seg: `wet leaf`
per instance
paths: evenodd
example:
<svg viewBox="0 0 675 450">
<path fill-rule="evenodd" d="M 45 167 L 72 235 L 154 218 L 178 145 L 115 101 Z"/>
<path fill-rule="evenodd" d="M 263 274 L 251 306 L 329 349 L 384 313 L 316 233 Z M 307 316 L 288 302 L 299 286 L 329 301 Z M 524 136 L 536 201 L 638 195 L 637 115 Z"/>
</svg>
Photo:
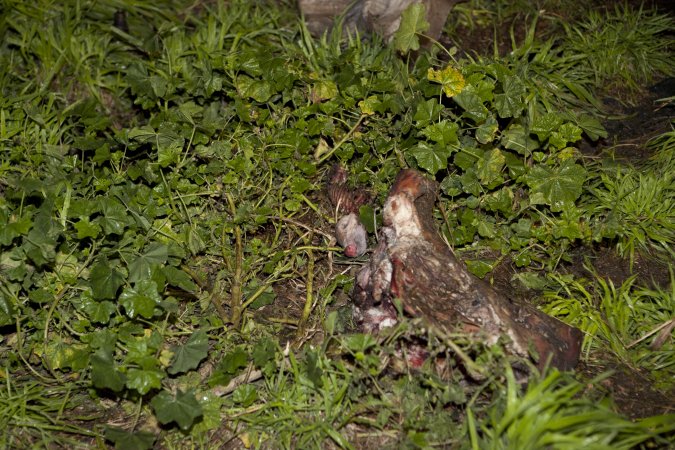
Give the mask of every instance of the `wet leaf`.
<svg viewBox="0 0 675 450">
<path fill-rule="evenodd" d="M 422 34 L 429 29 L 429 24 L 426 19 L 426 7 L 421 3 L 411 3 L 402 13 L 399 27 L 394 36 L 393 44 L 396 49 L 402 53 L 406 53 L 412 50 L 414 51 L 420 49 L 418 34 Z"/>
<path fill-rule="evenodd" d="M 535 194 L 540 196 L 533 199 L 536 203 L 544 203 L 549 205 L 553 211 L 561 211 L 563 208 L 572 206 L 574 202 L 581 194 L 583 184 L 586 179 L 586 170 L 581 166 L 575 163 L 570 160 L 566 160 L 560 167 L 549 167 L 542 165 L 537 165 L 526 175 L 525 181 Z"/>
<path fill-rule="evenodd" d="M 208 335 L 203 331 L 195 331 L 190 337 L 185 344 L 173 348 L 174 355 L 172 362 L 167 372 L 173 375 L 186 372 L 197 367 L 202 360 L 207 356 L 208 350 Z"/>
<path fill-rule="evenodd" d="M 140 316 L 145 318 L 149 318 L 153 317 L 156 307 L 160 304 L 162 299 L 157 291 L 157 285 L 154 281 L 148 280 L 141 280 L 132 287 L 126 287 L 119 297 L 119 303 L 123 306 L 128 317 L 133 318 Z"/>
<path fill-rule="evenodd" d="M 186 392 L 178 390 L 175 396 L 171 395 L 169 392 L 163 391 L 158 394 L 152 399 L 150 403 L 158 420 L 163 424 L 168 424 L 175 421 L 181 429 L 185 430 L 189 429 L 196 419 L 202 415 L 202 409 L 194 394 L 191 390 Z"/>
<path fill-rule="evenodd" d="M 445 94 L 449 98 L 460 93 L 464 89 L 465 81 L 460 71 L 450 66 L 446 66 L 441 70 L 436 70 L 432 68 L 428 69 L 427 77 L 429 81 L 440 83 Z"/>
</svg>

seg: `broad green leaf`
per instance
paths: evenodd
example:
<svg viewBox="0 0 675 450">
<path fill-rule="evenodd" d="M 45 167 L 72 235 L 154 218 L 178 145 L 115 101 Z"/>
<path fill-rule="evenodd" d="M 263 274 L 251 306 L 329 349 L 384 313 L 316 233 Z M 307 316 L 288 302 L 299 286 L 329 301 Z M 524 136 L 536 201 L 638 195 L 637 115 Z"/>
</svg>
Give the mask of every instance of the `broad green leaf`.
<svg viewBox="0 0 675 450">
<path fill-rule="evenodd" d="M 129 224 L 131 219 L 125 206 L 116 199 L 107 196 L 99 198 L 99 206 L 103 216 L 96 219 L 96 221 L 101 223 L 106 234 L 114 234 L 121 235 Z"/>
<path fill-rule="evenodd" d="M 177 346 L 173 349 L 174 355 L 171 365 L 168 369 L 168 373 L 174 375 L 178 373 L 183 373 L 195 368 L 199 365 L 200 361 L 204 359 L 208 353 L 208 337 L 205 331 L 195 331 L 185 344 Z"/>
<path fill-rule="evenodd" d="M 573 205 L 575 200 L 581 195 L 583 183 L 586 181 L 586 169 L 570 160 L 565 160 L 560 167 L 548 167 L 542 164 L 535 166 L 525 177 L 525 181 L 534 194 L 540 194 L 532 200 L 536 203 L 540 203 L 539 199 L 550 206 L 552 211 L 556 212 L 561 211 L 567 206 Z"/>
<path fill-rule="evenodd" d="M 494 140 L 499 127 L 496 119 L 491 115 L 483 124 L 479 125 L 476 131 L 475 135 L 478 142 L 482 144 L 486 144 L 490 143 Z"/>
<path fill-rule="evenodd" d="M 428 68 L 427 79 L 430 81 L 440 83 L 445 94 L 449 98 L 461 93 L 465 86 L 465 80 L 460 71 L 450 66 L 447 66 L 441 70 L 436 70 L 432 68 Z"/>
<path fill-rule="evenodd" d="M 126 287 L 119 297 L 119 303 L 123 306 L 128 317 L 133 318 L 140 316 L 146 318 L 150 318 L 154 316 L 155 307 L 160 304 L 162 299 L 157 291 L 157 286 L 154 281 L 146 280 L 141 280 L 132 287 Z"/>
<path fill-rule="evenodd" d="M 14 324 L 16 319 L 15 318 L 16 311 L 13 304 L 11 299 L 9 298 L 0 290 L 0 326 L 4 326 Z"/>
<path fill-rule="evenodd" d="M 175 397 L 165 390 L 156 395 L 150 402 L 157 418 L 162 424 L 167 424 L 175 421 L 183 431 L 189 429 L 196 419 L 202 415 L 202 408 L 192 391 L 183 392 L 178 390 Z"/>
<path fill-rule="evenodd" d="M 565 120 L 570 121 L 582 129 L 584 133 L 586 133 L 591 140 L 595 141 L 601 138 L 607 138 L 608 134 L 598 117 L 593 116 L 586 114 L 578 114 L 566 113 L 564 116 Z"/>
<path fill-rule="evenodd" d="M 373 115 L 381 109 L 382 104 L 378 97 L 373 95 L 363 100 L 359 101 L 358 105 L 361 110 L 362 114 L 367 115 Z"/>
<path fill-rule="evenodd" d="M 451 153 L 450 148 L 439 145 L 431 146 L 424 142 L 421 142 L 411 149 L 407 150 L 415 159 L 418 165 L 429 172 L 430 174 L 434 175 L 439 171 L 447 167 L 447 160 Z"/>
<path fill-rule="evenodd" d="M 563 120 L 557 114 L 553 113 L 546 113 L 548 114 L 541 115 L 535 119 L 530 131 L 534 134 L 536 134 L 540 142 L 544 142 L 550 135 L 553 131 L 558 129 L 563 122 Z"/>
<path fill-rule="evenodd" d="M 158 145 L 158 158 L 157 163 L 162 167 L 166 167 L 177 164 L 180 160 L 181 155 L 183 151 L 184 143 L 182 140 L 176 140 L 166 145 Z"/>
<path fill-rule="evenodd" d="M 242 369 L 248 366 L 250 357 L 243 347 L 239 346 L 232 351 L 226 354 L 220 362 L 209 380 L 209 385 L 213 386 L 218 385 L 225 385 Z"/>
<path fill-rule="evenodd" d="M 167 245 L 155 242 L 149 245 L 144 253 L 140 254 L 133 260 L 129 266 L 129 281 L 134 282 L 151 278 L 152 270 L 156 267 L 160 266 L 166 262 L 168 257 L 168 247 Z"/>
<path fill-rule="evenodd" d="M 477 175 L 475 169 L 468 170 L 460 176 L 460 181 L 464 192 L 468 193 L 474 196 L 479 196 L 482 191 L 482 187 L 480 183 Z"/>
<path fill-rule="evenodd" d="M 492 265 L 488 262 L 480 260 L 467 260 L 466 263 L 467 269 L 473 274 L 480 278 L 484 278 L 488 273 L 492 271 Z"/>
<path fill-rule="evenodd" d="M 485 152 L 484 156 L 477 162 L 477 174 L 480 180 L 483 185 L 491 185 L 493 182 L 502 180 L 501 173 L 505 162 L 505 158 L 503 154 L 499 149 L 496 148 Z"/>
<path fill-rule="evenodd" d="M 422 34 L 428 30 L 430 26 L 426 19 L 426 9 L 424 5 L 416 2 L 411 4 L 405 9 L 401 15 L 401 19 L 399 27 L 394 36 L 393 43 L 395 49 L 403 53 L 406 53 L 412 50 L 415 51 L 420 48 L 419 39 L 417 34 Z"/>
<path fill-rule="evenodd" d="M 129 130 L 127 135 L 129 139 L 136 140 L 143 143 L 150 142 L 154 141 L 156 136 L 156 132 L 153 127 L 147 125 L 139 127 Z"/>
<path fill-rule="evenodd" d="M 48 263 L 54 261 L 56 254 L 56 245 L 57 241 L 50 235 L 51 227 L 47 225 L 39 226 L 36 219 L 36 225 L 28 234 L 24 239 L 23 249 L 26 254 L 36 265 L 40 266 Z"/>
<path fill-rule="evenodd" d="M 15 238 L 22 235 L 26 235 L 33 226 L 33 222 L 30 216 L 27 215 L 20 218 L 12 220 L 6 217 L 3 221 L 0 221 L 0 245 L 9 245 L 13 240 Z"/>
<path fill-rule="evenodd" d="M 119 392 L 124 388 L 125 382 L 124 375 L 115 368 L 113 358 L 112 351 L 101 348 L 91 355 L 91 376 L 94 387 L 101 389 L 109 389 L 115 392 Z"/>
<path fill-rule="evenodd" d="M 84 292 L 80 299 L 80 307 L 90 321 L 104 324 L 108 323 L 112 314 L 116 311 L 115 305 L 111 302 L 107 300 L 101 301 L 97 301 L 92 298 L 91 295 L 84 295 Z"/>
<path fill-rule="evenodd" d="M 532 151 L 539 147 L 538 142 L 531 138 L 522 125 L 516 123 L 511 125 L 508 129 L 503 132 L 501 140 L 501 144 L 506 148 L 515 151 L 524 156 L 530 156 Z"/>
<path fill-rule="evenodd" d="M 338 88 L 335 82 L 331 80 L 322 80 L 315 82 L 312 88 L 311 93 L 312 100 L 315 102 L 319 102 L 325 100 L 329 100 L 335 98 L 339 93 Z"/>
<path fill-rule="evenodd" d="M 378 224 L 378 219 L 376 216 L 375 211 L 371 205 L 366 204 L 359 207 L 359 217 L 367 232 L 370 233 L 374 233 Z"/>
<path fill-rule="evenodd" d="M 481 237 L 488 238 L 494 238 L 497 234 L 497 229 L 493 223 L 488 222 L 485 220 L 481 220 L 478 224 L 477 231 Z"/>
<path fill-rule="evenodd" d="M 251 357 L 255 365 L 260 368 L 264 368 L 269 362 L 274 363 L 275 353 L 276 355 L 277 345 L 273 340 L 267 338 L 258 342 L 257 342 L 251 353 Z"/>
<path fill-rule="evenodd" d="M 513 191 L 507 186 L 485 196 L 483 200 L 487 209 L 492 211 L 504 213 L 507 217 L 511 214 L 514 197 Z"/>
<path fill-rule="evenodd" d="M 75 371 L 79 371 L 87 367 L 89 363 L 90 349 L 88 345 L 79 343 L 69 343 L 63 342 L 60 338 L 56 338 L 48 343 L 46 347 L 44 356 L 47 361 L 51 369 L 60 369 L 69 368 Z"/>
<path fill-rule="evenodd" d="M 479 159 L 483 157 L 484 152 L 477 148 L 465 148 L 454 155 L 454 164 L 465 171 L 474 169 L 476 164 Z"/>
<path fill-rule="evenodd" d="M 46 289 L 42 288 L 37 288 L 39 289 L 31 290 L 28 294 L 29 299 L 34 302 L 39 304 L 50 303 L 54 300 L 55 296 L 52 292 Z"/>
<path fill-rule="evenodd" d="M 161 382 L 164 378 L 166 376 L 164 372 L 160 370 L 130 368 L 127 372 L 126 386 L 130 389 L 136 390 L 139 394 L 143 395 L 147 394 L 150 390 L 161 388 Z"/>
<path fill-rule="evenodd" d="M 232 396 L 232 400 L 238 405 L 244 408 L 251 406 L 258 398 L 257 389 L 254 385 L 250 384 L 245 384 L 240 386 L 233 392 Z"/>
<path fill-rule="evenodd" d="M 456 174 L 451 174 L 444 178 L 440 185 L 441 190 L 450 197 L 454 197 L 457 196 L 463 192 L 460 177 Z"/>
<path fill-rule="evenodd" d="M 273 85 L 269 81 L 255 79 L 245 75 L 239 75 L 236 80 L 236 86 L 241 96 L 247 98 L 252 98 L 261 103 L 266 103 L 275 92 Z"/>
<path fill-rule="evenodd" d="M 457 133 L 459 127 L 456 123 L 445 120 L 439 122 L 433 123 L 421 130 L 421 134 L 427 138 L 443 146 L 455 146 L 459 143 Z"/>
<path fill-rule="evenodd" d="M 114 427 L 106 426 L 105 433 L 105 438 L 115 444 L 115 449 L 120 450 L 148 450 L 152 448 L 156 439 L 156 437 L 151 433 L 142 431 L 133 433 L 124 430 L 120 428 Z"/>
<path fill-rule="evenodd" d="M 525 87 L 521 81 L 515 76 L 505 76 L 503 83 L 503 94 L 495 94 L 494 104 L 500 118 L 506 118 L 518 116 L 525 106 L 525 104 L 522 97 L 525 92 Z"/>
<path fill-rule="evenodd" d="M 558 130 L 551 133 L 549 140 L 552 145 L 558 149 L 563 149 L 568 143 L 572 143 L 576 142 L 581 139 L 582 129 L 571 123 L 564 123 Z"/>
<path fill-rule="evenodd" d="M 443 108 L 436 99 L 428 99 L 418 103 L 413 119 L 416 121 L 416 125 L 421 128 L 426 126 L 431 123 L 436 122 Z"/>
<path fill-rule="evenodd" d="M 121 273 L 111 267 L 107 259 L 102 258 L 96 263 L 95 263 L 90 272 L 89 281 L 92 291 L 93 298 L 98 300 L 115 299 L 117 291 L 124 282 L 124 279 Z"/>
<path fill-rule="evenodd" d="M 74 224 L 74 226 L 77 231 L 77 236 L 79 240 L 90 238 L 94 239 L 97 238 L 102 229 L 98 223 L 93 222 L 92 223 L 88 217 L 82 217 L 79 221 Z"/>
<path fill-rule="evenodd" d="M 468 85 L 462 92 L 454 96 L 453 99 L 464 111 L 464 115 L 477 123 L 482 123 L 490 117 L 490 113 L 477 93 Z"/>
<path fill-rule="evenodd" d="M 165 276 L 167 280 L 167 284 L 177 287 L 187 292 L 193 293 L 197 293 L 199 291 L 199 287 L 187 273 L 175 267 L 171 266 L 166 266 L 161 269 Z"/>
<path fill-rule="evenodd" d="M 351 352 L 363 352 L 376 345 L 377 343 L 374 338 L 371 334 L 356 334 L 347 336 L 341 341 L 344 346 Z"/>
</svg>

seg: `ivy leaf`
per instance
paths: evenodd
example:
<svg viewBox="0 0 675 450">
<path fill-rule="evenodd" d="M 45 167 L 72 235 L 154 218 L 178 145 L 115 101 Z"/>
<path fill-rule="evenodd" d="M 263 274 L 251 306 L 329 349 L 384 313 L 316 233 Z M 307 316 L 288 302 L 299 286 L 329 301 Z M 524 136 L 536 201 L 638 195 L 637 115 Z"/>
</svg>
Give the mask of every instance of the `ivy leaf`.
<svg viewBox="0 0 675 450">
<path fill-rule="evenodd" d="M 477 93 L 476 94 L 470 86 L 452 98 L 465 112 L 464 115 L 477 123 L 481 123 L 488 119 L 490 113 Z"/>
<path fill-rule="evenodd" d="M 533 139 L 531 138 L 522 125 L 515 123 L 502 133 L 501 143 L 505 148 L 516 151 L 518 153 L 524 156 L 530 156 L 532 151 L 538 147 L 538 143 Z"/>
<path fill-rule="evenodd" d="M 494 105 L 500 118 L 506 118 L 518 116 L 525 106 L 522 96 L 525 92 L 525 87 L 521 81 L 515 76 L 504 76 L 503 89 L 504 93 L 495 95 Z"/>
<path fill-rule="evenodd" d="M 565 123 L 556 131 L 552 132 L 549 141 L 552 145 L 558 149 L 562 149 L 569 143 L 573 143 L 581 139 L 582 129 L 571 123 Z"/>
<path fill-rule="evenodd" d="M 274 341 L 270 339 L 264 339 L 264 340 L 257 342 L 251 354 L 251 357 L 254 363 L 257 367 L 262 368 L 266 367 L 270 363 L 274 366 L 274 359 L 276 352 L 276 345 Z"/>
<path fill-rule="evenodd" d="M 439 104 L 437 100 L 431 99 L 427 99 L 429 100 L 419 102 L 417 105 L 416 111 L 413 117 L 418 127 L 424 127 L 433 122 L 437 120 L 442 109 L 442 105 Z"/>
<path fill-rule="evenodd" d="M 422 130 L 421 134 L 427 138 L 443 146 L 456 146 L 459 142 L 457 135 L 458 127 L 456 123 L 447 120 L 443 120 L 437 123 L 433 123 Z"/>
<path fill-rule="evenodd" d="M 92 223 L 88 217 L 84 217 L 74 224 L 74 226 L 77 231 L 77 236 L 80 241 L 86 238 L 90 238 L 94 239 L 98 237 L 98 236 L 101 231 L 101 226 L 96 223 Z"/>
<path fill-rule="evenodd" d="M 0 245 L 9 245 L 16 237 L 27 234 L 33 225 L 33 222 L 30 216 L 25 216 L 13 220 L 6 217 L 0 219 Z M 0 215 L 2 212 L 0 209 Z"/>
<path fill-rule="evenodd" d="M 164 145 L 159 145 L 157 154 L 158 158 L 157 163 L 162 167 L 167 167 L 173 164 L 177 164 L 180 160 L 181 155 L 183 150 L 184 142 L 181 140 L 176 140 Z"/>
<path fill-rule="evenodd" d="M 155 281 L 147 280 L 141 280 L 132 287 L 126 287 L 119 297 L 119 303 L 124 307 L 128 317 L 133 318 L 140 315 L 145 318 L 151 318 L 154 314 L 155 307 L 159 305 L 162 299 L 157 291 L 157 286 Z"/>
<path fill-rule="evenodd" d="M 194 293 L 198 292 L 199 288 L 190 276 L 182 270 L 172 266 L 166 266 L 161 269 L 166 278 L 169 285 L 175 286 L 187 292 Z"/>
<path fill-rule="evenodd" d="M 194 420 L 202 415 L 202 408 L 192 391 L 182 392 L 179 389 L 175 397 L 166 391 L 162 391 L 152 399 L 150 403 L 154 410 L 157 418 L 162 424 L 167 424 L 172 422 L 176 422 L 182 430 L 187 430 L 194 422 Z"/>
<path fill-rule="evenodd" d="M 152 274 L 152 270 L 156 267 L 160 266 L 166 262 L 168 258 L 168 246 L 160 243 L 152 243 L 145 252 L 134 259 L 129 266 L 129 281 L 134 282 L 145 279 L 149 279 Z"/>
<path fill-rule="evenodd" d="M 122 274 L 110 266 L 109 261 L 105 258 L 101 258 L 92 268 L 90 272 L 89 282 L 92 292 L 93 298 L 98 300 L 115 299 L 117 291 L 124 282 Z"/>
<path fill-rule="evenodd" d="M 109 389 L 115 392 L 119 392 L 124 388 L 125 382 L 124 375 L 117 370 L 114 365 L 113 355 L 111 350 L 104 348 L 100 348 L 91 356 L 91 376 L 94 387 L 101 389 Z"/>
<path fill-rule="evenodd" d="M 14 307 L 12 301 L 4 295 L 2 291 L 0 291 L 0 326 L 10 325 L 15 323 L 15 317 L 16 312 Z"/>
<path fill-rule="evenodd" d="M 222 385 L 226 385 L 233 377 L 237 373 L 243 368 L 247 367 L 249 360 L 249 354 L 240 346 L 226 354 L 217 367 L 209 381 L 209 386 Z"/>
<path fill-rule="evenodd" d="M 37 227 L 32 229 L 24 239 L 23 247 L 26 254 L 36 265 L 40 266 L 54 260 L 56 253 L 56 240 L 48 234 L 48 231 L 43 227 Z"/>
<path fill-rule="evenodd" d="M 474 196 L 479 196 L 482 190 L 482 188 L 477 175 L 474 169 L 468 170 L 460 176 L 460 180 L 462 188 L 465 192 L 470 194 Z"/>
<path fill-rule="evenodd" d="M 152 433 L 146 432 L 138 432 L 134 433 L 128 432 L 120 428 L 114 427 L 106 426 L 105 434 L 105 438 L 115 444 L 115 449 L 122 450 L 147 450 L 152 448 L 156 439 L 156 438 Z"/>
<path fill-rule="evenodd" d="M 116 310 L 116 309 L 113 303 L 107 300 L 101 301 L 96 301 L 89 296 L 81 301 L 81 307 L 89 320 L 93 322 L 105 324 L 109 322 L 111 316 Z"/>
<path fill-rule="evenodd" d="M 329 100 L 335 98 L 339 93 L 338 88 L 335 82 L 331 80 L 319 80 L 312 87 L 310 96 L 313 102 L 317 103 L 325 100 Z"/>
<path fill-rule="evenodd" d="M 161 382 L 165 375 L 163 371 L 154 369 L 144 369 L 130 368 L 127 373 L 127 378 L 126 385 L 129 389 L 133 389 L 142 395 L 147 394 L 150 390 L 161 388 Z"/>
<path fill-rule="evenodd" d="M 186 372 L 197 367 L 200 361 L 206 357 L 208 352 L 208 335 L 203 331 L 197 331 L 190 337 L 184 345 L 177 346 L 173 349 L 174 353 L 173 359 L 171 365 L 168 370 L 169 374 L 173 375 Z"/>
<path fill-rule="evenodd" d="M 577 114 L 567 113 L 563 115 L 565 120 L 570 121 L 582 129 L 584 133 L 586 133 L 591 140 L 595 141 L 601 138 L 605 138 L 609 135 L 606 130 L 598 118 L 587 114 Z"/>
<path fill-rule="evenodd" d="M 483 144 L 487 144 L 491 142 L 495 139 L 496 134 L 498 130 L 498 123 L 496 119 L 491 115 L 487 120 L 476 129 L 476 139 L 479 143 Z"/>
<path fill-rule="evenodd" d="M 550 205 L 552 211 L 557 212 L 561 211 L 565 208 L 573 205 L 575 200 L 581 195 L 583 183 L 586 181 L 586 170 L 581 166 L 569 160 L 565 160 L 560 167 L 549 167 L 542 165 L 537 165 L 523 178 L 534 194 L 540 194 L 530 199 L 536 203 L 544 203 Z"/>
<path fill-rule="evenodd" d="M 468 260 L 464 263 L 466 263 L 467 269 L 473 274 L 480 278 L 484 278 L 493 268 L 491 264 L 485 261 L 479 260 Z"/>
<path fill-rule="evenodd" d="M 377 96 L 372 95 L 365 99 L 358 102 L 358 105 L 361 110 L 362 114 L 367 115 L 372 115 L 377 112 L 381 112 L 382 107 L 382 103 Z"/>
<path fill-rule="evenodd" d="M 124 230 L 129 223 L 130 218 L 124 205 L 114 198 L 106 197 L 101 197 L 99 201 L 100 205 L 100 210 L 103 215 L 96 220 L 100 221 L 106 234 L 115 234 L 119 235 L 123 234 Z"/>
<path fill-rule="evenodd" d="M 79 371 L 87 367 L 89 363 L 90 350 L 89 346 L 85 344 L 69 343 L 64 342 L 59 338 L 57 338 L 47 344 L 44 356 L 47 361 L 51 369 L 60 369 L 69 368 L 75 371 Z"/>
<path fill-rule="evenodd" d="M 558 129 L 563 122 L 559 115 L 552 113 L 547 113 L 536 118 L 533 123 L 530 131 L 535 134 L 536 134 L 540 142 L 544 142 L 550 135 L 553 131 Z"/>
<path fill-rule="evenodd" d="M 429 24 L 426 19 L 426 7 L 421 3 L 412 3 L 405 9 L 401 15 L 401 19 L 399 27 L 394 36 L 393 42 L 395 49 L 403 53 L 406 53 L 412 50 L 415 51 L 420 48 L 419 39 L 417 34 L 422 34 L 429 30 Z"/>
<path fill-rule="evenodd" d="M 420 142 L 419 144 L 408 151 L 415 159 L 420 167 L 426 170 L 431 174 L 434 175 L 439 171 L 447 167 L 447 161 L 452 151 L 448 147 L 437 145 L 431 146 L 424 142 Z"/>
<path fill-rule="evenodd" d="M 275 92 L 273 85 L 269 82 L 264 80 L 258 80 L 245 75 L 239 75 L 236 80 L 237 89 L 241 96 L 251 98 L 261 103 L 267 102 Z"/>
<path fill-rule="evenodd" d="M 254 385 L 250 384 L 246 384 L 241 386 L 240 386 L 233 392 L 232 399 L 234 402 L 244 408 L 252 405 L 258 398 L 257 389 Z"/>
<path fill-rule="evenodd" d="M 430 81 L 440 83 L 445 94 L 450 98 L 462 92 L 465 86 L 465 80 L 461 73 L 456 69 L 450 66 L 447 66 L 440 71 L 429 67 L 427 74 L 427 79 Z"/>
<path fill-rule="evenodd" d="M 482 158 L 477 162 L 477 174 L 481 183 L 481 184 L 489 186 L 496 181 L 501 182 L 501 170 L 503 169 L 506 159 L 503 153 L 498 149 L 493 149 L 486 152 Z"/>
</svg>

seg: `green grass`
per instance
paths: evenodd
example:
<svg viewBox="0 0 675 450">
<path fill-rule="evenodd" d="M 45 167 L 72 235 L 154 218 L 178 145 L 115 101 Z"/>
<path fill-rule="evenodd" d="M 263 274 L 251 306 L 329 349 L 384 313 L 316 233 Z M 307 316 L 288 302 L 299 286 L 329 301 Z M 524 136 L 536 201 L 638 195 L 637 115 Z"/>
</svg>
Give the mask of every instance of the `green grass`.
<svg viewBox="0 0 675 450">
<path fill-rule="evenodd" d="M 667 386 L 675 373 L 675 348 L 672 341 L 665 336 L 665 340 L 659 344 L 659 331 L 668 325 L 675 314 L 675 297 L 673 273 L 671 268 L 671 289 L 654 289 L 636 285 L 635 278 L 630 278 L 619 286 L 615 286 L 612 282 L 598 277 L 591 283 L 559 275 L 554 278 L 559 285 L 557 289 L 546 294 L 546 304 L 543 309 L 549 313 L 562 318 L 582 330 L 585 334 L 582 350 L 588 360 L 595 354 L 608 353 L 632 369 L 648 371 Z"/>
<path fill-rule="evenodd" d="M 636 95 L 642 89 L 651 84 L 657 76 L 673 76 L 675 69 L 672 57 L 673 40 L 670 34 L 675 23 L 673 17 L 642 6 L 636 8 L 626 5 L 616 5 L 613 10 L 591 10 L 585 19 L 573 24 L 565 24 L 567 36 L 564 46 L 566 52 L 581 55 L 587 59 L 584 69 L 595 78 L 595 84 L 609 91 L 619 88 L 631 91 Z"/>
<path fill-rule="evenodd" d="M 524 42 L 514 42 L 510 56 L 445 61 L 449 53 L 437 49 L 414 60 L 374 39 L 336 34 L 315 41 L 297 20 L 292 4 L 237 1 L 207 5 L 175 0 L 149 7 L 131 2 L 7 2 L 0 15 L 0 63 L 11 70 L 0 71 L 0 405 L 1 445 L 12 447 L 218 448 L 232 442 L 257 448 L 502 448 L 660 445 L 673 434 L 669 415 L 630 422 L 607 400 L 587 397 L 582 380 L 550 370 L 521 387 L 510 369 L 513 357 L 461 334 L 441 335 L 411 319 L 377 336 L 353 335 L 348 298 L 354 280 L 331 238 L 334 217 L 322 194 L 325 173 L 335 161 L 348 165 L 352 181 L 369 185 L 376 199 L 371 210 L 363 210 L 371 228 L 381 218 L 379 207 L 399 169 L 411 166 L 442 182 L 436 218 L 443 234 L 459 254 L 498 254 L 496 258 L 467 261 L 471 270 L 484 277 L 503 259 L 556 281 L 559 288 L 545 295 L 542 308 L 585 331 L 584 359 L 589 364 L 607 357 L 646 371 L 665 388 L 673 369 L 673 340 L 649 348 L 672 315 L 673 293 L 666 289 L 645 289 L 632 279 L 617 288 L 601 278 L 590 282 L 563 277 L 558 270 L 582 244 L 614 245 L 628 259 L 640 251 L 672 256 L 672 132 L 652 140 L 653 162 L 637 168 L 588 162 L 575 147 L 583 134 L 595 140 L 604 134 L 595 95 L 609 70 L 591 65 L 566 44 L 569 35 L 540 39 L 534 18 Z M 402 356 L 413 342 L 435 355 L 420 371 L 410 369 Z M 415 47 L 415 25 L 407 22 L 399 50 Z M 115 26 L 114 15 L 124 10 L 129 32 Z M 650 58 L 668 49 L 657 45 L 640 50 Z M 664 21 L 641 13 L 652 29 Z"/>
</svg>

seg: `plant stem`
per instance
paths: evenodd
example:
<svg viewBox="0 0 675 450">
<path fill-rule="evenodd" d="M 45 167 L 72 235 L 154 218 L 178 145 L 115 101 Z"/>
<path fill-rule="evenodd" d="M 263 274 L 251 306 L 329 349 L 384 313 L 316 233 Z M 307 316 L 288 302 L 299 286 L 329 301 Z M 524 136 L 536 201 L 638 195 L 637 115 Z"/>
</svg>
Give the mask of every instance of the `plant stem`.
<svg viewBox="0 0 675 450">
<path fill-rule="evenodd" d="M 240 325 L 242 310 L 242 289 L 241 291 L 242 281 L 243 251 L 241 228 L 237 225 L 234 226 L 235 240 L 235 265 L 233 278 L 231 284 L 230 304 L 231 312 L 231 322 L 236 329 Z M 236 214 L 236 208 L 231 194 L 227 192 L 226 197 L 231 210 L 232 217 L 234 218 Z"/>
<path fill-rule="evenodd" d="M 306 283 L 306 299 L 302 315 L 298 323 L 298 327 L 296 335 L 299 337 L 303 336 L 305 331 L 306 326 L 313 304 L 313 287 L 314 265 L 314 255 L 311 247 L 307 246 L 308 265 Z M 311 242 L 312 235 L 311 233 L 307 241 Z"/>
</svg>

